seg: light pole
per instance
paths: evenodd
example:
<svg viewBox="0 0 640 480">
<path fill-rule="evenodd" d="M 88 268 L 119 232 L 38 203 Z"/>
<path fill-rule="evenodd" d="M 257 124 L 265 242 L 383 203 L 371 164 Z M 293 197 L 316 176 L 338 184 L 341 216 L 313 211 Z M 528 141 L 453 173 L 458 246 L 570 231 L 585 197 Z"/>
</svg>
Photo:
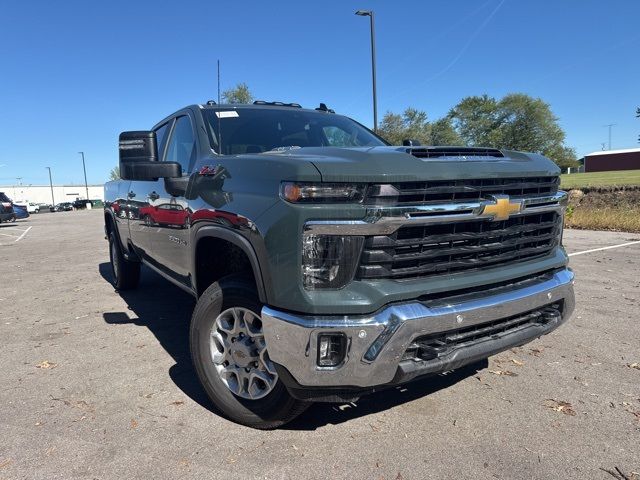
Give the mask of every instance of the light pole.
<svg viewBox="0 0 640 480">
<path fill-rule="evenodd" d="M 52 180 L 51 169 L 50 167 L 45 167 L 49 172 L 50 186 L 51 190 L 52 206 L 53 207 L 55 207 L 54 195 L 53 190 Z"/>
<path fill-rule="evenodd" d="M 375 41 L 374 14 L 373 10 L 359 10 L 354 13 L 359 16 L 370 17 L 370 32 L 372 64 L 372 80 L 373 102 L 373 127 L 374 132 L 377 132 L 377 101 L 376 78 L 376 64 Z"/>
<path fill-rule="evenodd" d="M 88 189 L 86 171 L 84 155 L 84 152 L 78 152 L 80 155 L 81 153 L 83 166 L 85 185 L 86 195 L 86 199 L 88 202 L 89 198 Z"/>
</svg>

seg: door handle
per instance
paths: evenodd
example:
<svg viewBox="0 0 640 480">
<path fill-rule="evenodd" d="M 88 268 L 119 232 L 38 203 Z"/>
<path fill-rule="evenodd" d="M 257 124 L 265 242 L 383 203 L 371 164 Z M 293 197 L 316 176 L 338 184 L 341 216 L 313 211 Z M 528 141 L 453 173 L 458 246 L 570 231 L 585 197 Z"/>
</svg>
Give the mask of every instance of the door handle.
<svg viewBox="0 0 640 480">
<path fill-rule="evenodd" d="M 147 198 L 153 201 L 158 200 L 160 197 L 161 196 L 154 191 L 147 195 Z"/>
<path fill-rule="evenodd" d="M 135 192 L 131 191 L 129 193 L 128 191 L 127 197 L 130 198 L 134 198 L 136 196 Z"/>
</svg>

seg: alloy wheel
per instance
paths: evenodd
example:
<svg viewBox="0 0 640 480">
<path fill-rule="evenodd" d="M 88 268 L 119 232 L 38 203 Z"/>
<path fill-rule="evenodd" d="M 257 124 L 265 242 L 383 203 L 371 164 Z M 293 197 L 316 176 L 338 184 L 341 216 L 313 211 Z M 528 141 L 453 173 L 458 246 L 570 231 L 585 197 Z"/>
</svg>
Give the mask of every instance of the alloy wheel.
<svg viewBox="0 0 640 480">
<path fill-rule="evenodd" d="M 256 400 L 264 397 L 272 391 L 277 382 L 278 376 L 273 364 L 269 358 L 262 329 L 262 323 L 259 315 L 244 307 L 234 307 L 221 312 L 216 319 L 210 334 L 210 348 L 212 361 L 220 378 L 230 391 L 241 398 L 252 400 Z"/>
</svg>

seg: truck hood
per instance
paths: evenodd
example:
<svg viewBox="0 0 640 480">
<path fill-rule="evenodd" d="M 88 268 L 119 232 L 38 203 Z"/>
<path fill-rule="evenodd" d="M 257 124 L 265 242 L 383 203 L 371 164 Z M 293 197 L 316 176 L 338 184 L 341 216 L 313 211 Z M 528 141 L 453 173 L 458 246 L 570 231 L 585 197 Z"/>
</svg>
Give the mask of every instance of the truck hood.
<svg viewBox="0 0 640 480">
<path fill-rule="evenodd" d="M 317 169 L 324 182 L 382 182 L 386 183 L 473 178 L 490 178 L 522 176 L 550 176 L 559 174 L 560 170 L 551 160 L 538 154 L 501 150 L 442 147 L 385 147 L 362 148 L 308 147 L 283 151 L 279 155 L 310 161 Z M 485 156 L 482 151 L 488 152 Z"/>
</svg>

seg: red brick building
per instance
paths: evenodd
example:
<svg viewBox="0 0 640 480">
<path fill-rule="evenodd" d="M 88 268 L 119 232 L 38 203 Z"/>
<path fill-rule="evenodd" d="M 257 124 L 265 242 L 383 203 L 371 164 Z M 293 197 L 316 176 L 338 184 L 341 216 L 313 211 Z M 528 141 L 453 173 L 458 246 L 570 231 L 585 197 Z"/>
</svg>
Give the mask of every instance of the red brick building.
<svg viewBox="0 0 640 480">
<path fill-rule="evenodd" d="M 619 170 L 640 170 L 640 148 L 628 149 L 602 151 L 594 152 L 589 154 L 584 157 L 584 172 L 614 171 Z"/>
</svg>

